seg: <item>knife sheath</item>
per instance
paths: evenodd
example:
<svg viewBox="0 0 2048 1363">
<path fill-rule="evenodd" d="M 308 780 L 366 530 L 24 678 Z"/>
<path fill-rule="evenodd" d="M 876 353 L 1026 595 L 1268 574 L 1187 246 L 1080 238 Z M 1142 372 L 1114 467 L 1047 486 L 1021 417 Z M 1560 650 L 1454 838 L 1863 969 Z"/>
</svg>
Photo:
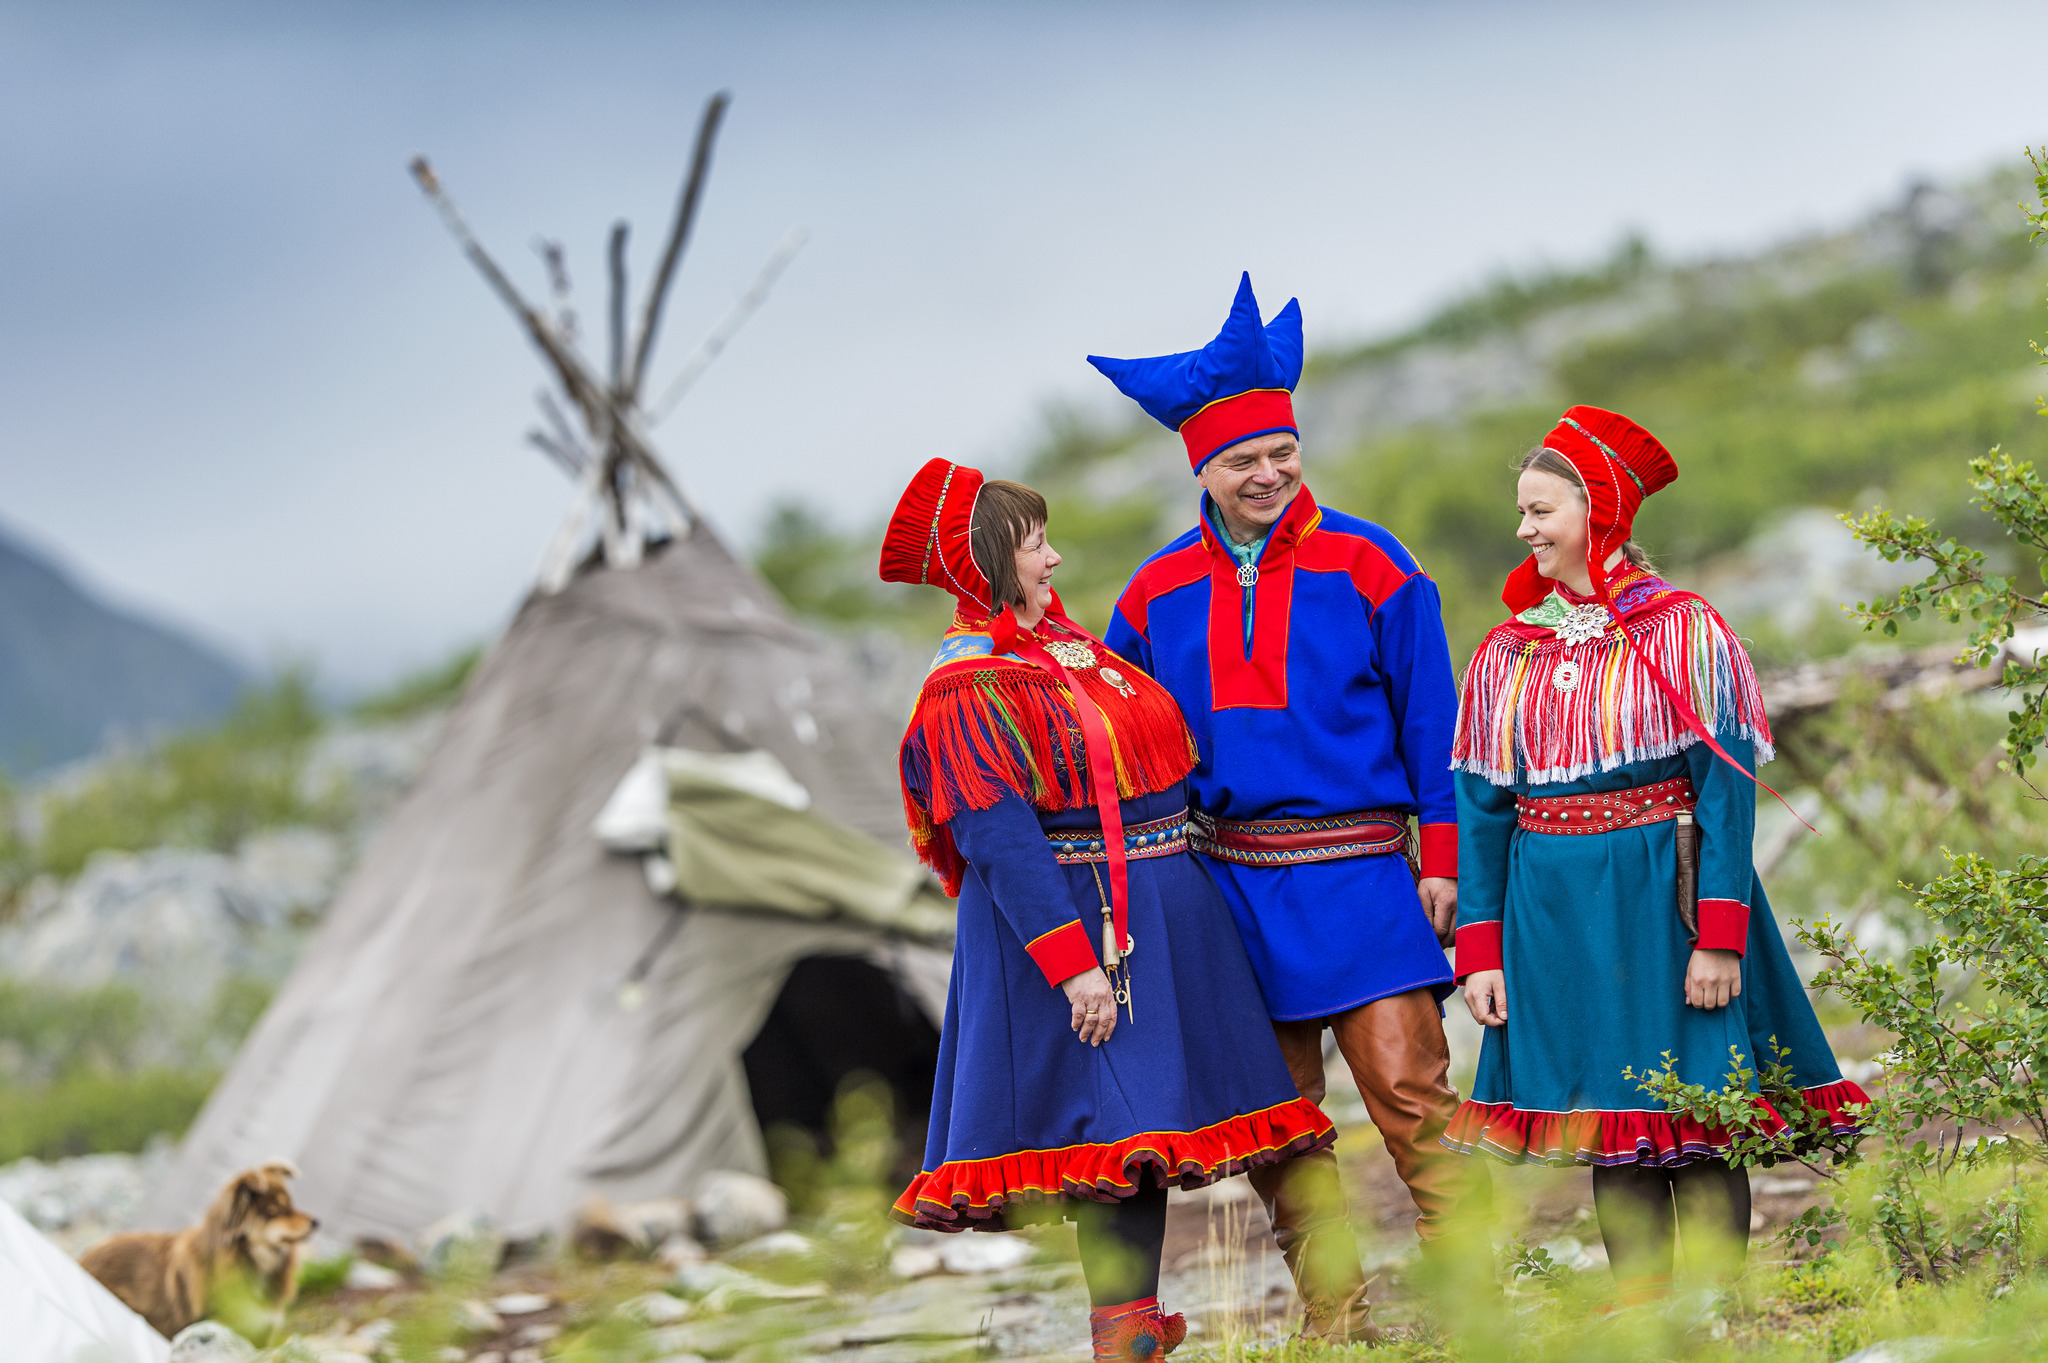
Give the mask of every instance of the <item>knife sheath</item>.
<svg viewBox="0 0 2048 1363">
<path fill-rule="evenodd" d="M 1675 817 L 1676 881 L 1677 911 L 1690 943 L 1696 945 L 1699 937 L 1698 878 L 1700 830 L 1691 812 L 1680 812 Z"/>
</svg>

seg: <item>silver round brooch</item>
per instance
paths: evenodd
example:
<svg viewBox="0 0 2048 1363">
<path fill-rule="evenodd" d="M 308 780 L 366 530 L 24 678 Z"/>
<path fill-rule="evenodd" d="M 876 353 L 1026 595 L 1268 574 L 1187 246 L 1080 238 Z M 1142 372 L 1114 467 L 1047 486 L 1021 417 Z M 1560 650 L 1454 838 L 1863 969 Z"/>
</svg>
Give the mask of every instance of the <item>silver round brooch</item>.
<svg viewBox="0 0 2048 1363">
<path fill-rule="evenodd" d="M 1580 665 L 1576 660 L 1566 659 L 1560 662 L 1553 673 L 1552 680 L 1553 687 L 1561 692 L 1569 693 L 1576 690 L 1580 680 Z"/>
</svg>

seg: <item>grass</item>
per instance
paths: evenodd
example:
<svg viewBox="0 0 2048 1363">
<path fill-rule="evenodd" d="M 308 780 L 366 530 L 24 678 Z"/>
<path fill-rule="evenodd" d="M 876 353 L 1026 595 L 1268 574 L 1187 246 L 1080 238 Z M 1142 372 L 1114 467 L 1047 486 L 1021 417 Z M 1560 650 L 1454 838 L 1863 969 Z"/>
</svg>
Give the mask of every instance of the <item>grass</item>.
<svg viewBox="0 0 2048 1363">
<path fill-rule="evenodd" d="M 142 1150 L 154 1136 L 180 1136 L 203 1104 L 218 1077 L 219 1067 L 252 1025 L 269 999 L 270 986 L 254 979 L 230 978 L 200 1017 L 175 1018 L 131 988 L 121 985 L 81 988 L 0 978 L 0 1164 L 27 1156 L 47 1160 L 89 1153 Z"/>
</svg>

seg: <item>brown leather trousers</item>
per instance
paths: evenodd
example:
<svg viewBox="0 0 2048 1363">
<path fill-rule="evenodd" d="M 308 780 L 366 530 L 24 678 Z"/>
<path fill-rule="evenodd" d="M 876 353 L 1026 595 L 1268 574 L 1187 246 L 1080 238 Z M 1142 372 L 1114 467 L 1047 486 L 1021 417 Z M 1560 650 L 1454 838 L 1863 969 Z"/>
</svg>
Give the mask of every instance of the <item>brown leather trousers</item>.
<svg viewBox="0 0 2048 1363">
<path fill-rule="evenodd" d="M 1491 1180 L 1482 1161 L 1454 1155 L 1438 1143 L 1460 1100 L 1448 1080 L 1449 1053 L 1438 1005 L 1429 989 L 1418 989 L 1363 1005 L 1329 1018 L 1272 1023 L 1299 1094 L 1320 1103 L 1327 1092 L 1321 1034 L 1327 1025 L 1356 1081 L 1369 1113 L 1418 1209 L 1417 1230 L 1425 1249 L 1464 1226 L 1483 1226 L 1490 1216 Z M 1248 1177 L 1266 1206 L 1277 1239 L 1306 1307 L 1303 1334 L 1340 1340 L 1373 1338 L 1365 1285 L 1334 1150 L 1254 1169 Z"/>
</svg>

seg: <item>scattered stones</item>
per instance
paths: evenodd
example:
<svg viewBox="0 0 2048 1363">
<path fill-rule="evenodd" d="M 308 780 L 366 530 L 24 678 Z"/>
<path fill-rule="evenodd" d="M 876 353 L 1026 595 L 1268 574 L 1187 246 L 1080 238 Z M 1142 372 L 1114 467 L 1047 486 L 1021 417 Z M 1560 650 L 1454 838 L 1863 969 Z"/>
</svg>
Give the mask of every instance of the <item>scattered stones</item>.
<svg viewBox="0 0 2048 1363">
<path fill-rule="evenodd" d="M 343 1285 L 346 1290 L 367 1291 L 383 1291 L 392 1290 L 402 1286 L 405 1280 L 402 1274 L 381 1264 L 362 1258 L 357 1258 L 350 1265 L 344 1277 Z"/>
<path fill-rule="evenodd" d="M 341 842 L 330 833 L 291 827 L 250 836 L 236 855 L 160 847 L 140 853 L 97 853 L 68 887 L 30 896 L 17 920 L 0 932 L 0 973 L 81 987 L 125 982 L 191 1016 L 208 1007 L 221 984 L 234 974 L 279 980 L 289 967 L 307 926 L 329 902 L 342 868 Z"/>
<path fill-rule="evenodd" d="M 648 1257 L 670 1241 L 687 1235 L 691 1227 L 692 1209 L 685 1199 L 670 1198 L 627 1204 L 615 1204 L 601 1197 L 592 1197 L 579 1209 L 572 1232 L 572 1242 L 579 1253 L 589 1258 L 605 1260 L 631 1256 Z"/>
<path fill-rule="evenodd" d="M 0 1198 L 67 1251 L 77 1253 L 108 1234 L 129 1227 L 175 1152 L 167 1142 L 157 1142 L 141 1154 L 100 1154 L 80 1156 L 45 1163 L 29 1157 L 0 1167 Z"/>
<path fill-rule="evenodd" d="M 464 1333 L 480 1335 L 498 1333 L 505 1327 L 501 1314 L 482 1301 L 470 1299 L 459 1302 L 454 1312 L 456 1327 Z"/>
<path fill-rule="evenodd" d="M 698 1239 L 715 1247 L 732 1246 L 784 1228 L 788 1219 L 787 1199 L 781 1189 L 762 1177 L 737 1171 L 723 1170 L 707 1174 L 700 1183 L 695 1200 L 695 1227 Z"/>
<path fill-rule="evenodd" d="M 228 1327 L 213 1321 L 200 1321 L 181 1331 L 171 1342 L 169 1363 L 249 1363 L 257 1357 L 256 1348 Z"/>
<path fill-rule="evenodd" d="M 690 1314 L 689 1304 L 666 1293 L 655 1291 L 630 1300 L 619 1307 L 619 1314 L 630 1320 L 656 1327 L 677 1324 Z"/>
<path fill-rule="evenodd" d="M 1920 1363 L 1934 1358 L 1963 1342 L 1955 1339 L 1931 1336 L 1919 1336 L 1879 1342 L 1861 1349 L 1842 1359 L 1839 1363 Z"/>
<path fill-rule="evenodd" d="M 365 1235 L 357 1238 L 354 1244 L 355 1253 L 361 1259 L 406 1275 L 417 1274 L 420 1270 L 419 1260 L 409 1248 L 397 1242 L 378 1235 Z"/>
<path fill-rule="evenodd" d="M 784 1230 L 771 1233 L 748 1241 L 727 1252 L 726 1261 L 737 1264 L 758 1263 L 812 1257 L 820 1253 L 820 1247 L 816 1241 L 798 1232 Z"/>
<path fill-rule="evenodd" d="M 685 1235 L 679 1235 L 670 1238 L 662 1244 L 655 1257 L 666 1267 L 673 1271 L 690 1264 L 702 1263 L 709 1257 L 706 1248 L 692 1237 Z"/>
<path fill-rule="evenodd" d="M 1577 1237 L 1565 1236 L 1542 1244 L 1540 1248 L 1548 1253 L 1553 1263 L 1576 1272 L 1584 1272 L 1599 1266 L 1600 1260 L 1595 1258 Z"/>
<path fill-rule="evenodd" d="M 773 1283 L 716 1261 L 695 1265 L 686 1265 L 677 1272 L 676 1285 L 686 1293 L 696 1298 L 706 1310 L 722 1311 L 748 1300 L 799 1300 L 819 1298 L 827 1295 L 823 1284 L 786 1285 Z"/>
<path fill-rule="evenodd" d="M 939 1251 L 942 1263 L 947 1272 L 964 1275 L 1004 1272 L 1023 1265 L 1033 1254 L 1033 1244 L 1020 1236 L 1005 1234 L 969 1234 L 951 1236 Z"/>
<path fill-rule="evenodd" d="M 538 1345 L 553 1340 L 561 1334 L 561 1326 L 543 1323 L 527 1326 L 520 1330 L 517 1337 L 519 1343 L 525 1345 Z"/>
<path fill-rule="evenodd" d="M 1804 1177 L 1764 1177 L 1758 1179 L 1753 1186 L 1754 1193 L 1761 1196 L 1778 1196 L 1802 1194 L 1811 1191 L 1816 1185 L 1816 1179 Z"/>
<path fill-rule="evenodd" d="M 892 1275 L 905 1279 L 915 1279 L 939 1272 L 943 1266 L 943 1258 L 938 1247 L 923 1245 L 906 1245 L 895 1250 L 891 1257 L 890 1268 Z"/>
<path fill-rule="evenodd" d="M 552 1299 L 541 1293 L 510 1293 L 492 1299 L 489 1304 L 490 1308 L 501 1316 L 509 1317 L 535 1314 L 549 1309 L 553 1304 Z"/>
<path fill-rule="evenodd" d="M 489 1217 L 475 1211 L 458 1211 L 436 1222 L 421 1233 L 418 1239 L 420 1265 L 428 1275 L 441 1275 L 458 1263 L 487 1272 L 495 1270 L 503 1259 L 505 1239 Z"/>
</svg>

